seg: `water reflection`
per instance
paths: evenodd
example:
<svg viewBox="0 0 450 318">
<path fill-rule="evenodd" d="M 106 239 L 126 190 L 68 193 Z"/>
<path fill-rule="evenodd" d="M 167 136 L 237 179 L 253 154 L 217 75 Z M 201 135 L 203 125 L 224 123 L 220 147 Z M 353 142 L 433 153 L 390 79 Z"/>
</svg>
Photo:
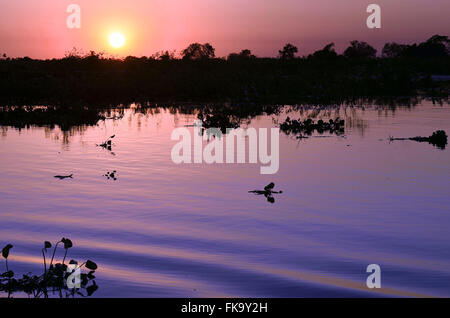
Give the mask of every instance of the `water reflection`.
<svg viewBox="0 0 450 318">
<path fill-rule="evenodd" d="M 173 128 L 184 127 L 193 130 L 192 124 L 215 107 L 192 105 L 170 106 L 148 104 L 117 107 L 101 114 L 105 117 L 93 125 L 76 125 L 65 131 L 58 126 L 31 126 L 27 129 L 2 126 L 0 166 L 0 242 L 2 246 L 12 241 L 18 252 L 9 255 L 17 273 L 42 271 L 42 261 L 36 255 L 45 239 L 69 234 L 77 244 L 73 259 L 93 258 L 99 264 L 97 296 L 152 296 L 185 297 L 218 296 L 263 296 L 290 297 L 313 296 L 374 296 L 365 286 L 367 264 L 380 264 L 383 272 L 383 288 L 377 292 L 381 295 L 412 296 L 422 295 L 449 296 L 450 260 L 448 234 L 450 230 L 450 216 L 447 212 L 450 201 L 450 150 L 437 150 L 428 144 L 409 141 L 389 143 L 389 137 L 429 136 L 438 129 L 450 131 L 450 107 L 422 100 L 418 104 L 396 107 L 354 103 L 327 106 L 313 105 L 265 106 L 264 110 L 231 112 L 232 104 L 217 112 L 223 123 L 238 123 L 242 127 L 269 128 L 280 125 L 287 117 L 328 121 L 339 117 L 345 121 L 344 136 L 313 132 L 310 139 L 297 139 L 280 133 L 280 170 L 275 176 L 260 175 L 259 165 L 239 164 L 222 165 L 192 164 L 175 165 L 169 157 L 174 143 L 170 138 Z M 95 146 L 113 136 L 114 157 L 105 149 Z M 74 180 L 56 180 L 54 176 L 74 173 Z M 104 176 L 113 173 L 116 180 Z M 63 252 L 56 257 L 63 259 Z"/>
<path fill-rule="evenodd" d="M 180 116 L 192 115 L 203 121 L 205 128 L 213 127 L 222 129 L 225 133 L 225 128 L 231 128 L 250 124 L 252 119 L 261 115 L 278 115 L 284 111 L 288 114 L 295 111 L 304 119 L 323 119 L 344 116 L 345 119 L 349 119 L 349 125 L 361 127 L 362 134 L 365 124 L 357 116 L 357 112 L 364 112 L 365 108 L 377 109 L 380 115 L 384 112 L 385 117 L 389 114 L 395 115 L 397 109 L 410 109 L 427 100 L 435 104 L 442 106 L 448 103 L 448 99 L 427 98 L 415 96 L 413 97 L 396 98 L 350 99 L 344 100 L 339 104 L 314 104 L 276 105 L 223 103 L 191 104 L 160 105 L 152 103 L 135 103 L 105 108 L 62 107 L 50 106 L 25 106 L 21 107 L 11 106 L 0 107 L 0 124 L 2 128 L 2 136 L 6 135 L 8 126 L 20 130 L 24 128 L 30 129 L 34 127 L 45 127 L 46 131 L 53 131 L 58 127 L 62 133 L 53 136 L 57 139 L 61 139 L 63 143 L 69 143 L 68 139 L 76 134 L 82 134 L 88 126 L 101 125 L 107 121 L 117 122 L 125 117 L 127 113 L 133 114 L 138 128 L 142 126 L 142 119 L 146 120 L 165 111 L 174 116 L 175 124 Z M 130 115 L 127 120 L 133 120 Z"/>
</svg>

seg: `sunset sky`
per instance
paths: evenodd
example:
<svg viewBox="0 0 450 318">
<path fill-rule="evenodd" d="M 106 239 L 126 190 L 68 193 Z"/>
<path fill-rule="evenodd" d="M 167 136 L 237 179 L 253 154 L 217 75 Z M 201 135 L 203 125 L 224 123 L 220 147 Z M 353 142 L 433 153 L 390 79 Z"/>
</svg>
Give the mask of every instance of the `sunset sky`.
<svg viewBox="0 0 450 318">
<path fill-rule="evenodd" d="M 223 1 L 203 0 L 95 0 L 0 0 L 0 53 L 6 53 L 9 57 L 28 56 L 35 58 L 47 58 L 60 57 L 74 47 L 84 51 L 95 50 L 118 56 L 148 56 L 160 50 L 181 50 L 193 42 L 210 42 L 216 49 L 216 56 L 222 56 L 247 48 L 259 56 L 274 56 L 285 43 L 290 42 L 298 46 L 301 55 L 308 54 L 330 42 L 336 42 L 338 51 L 342 51 L 352 39 L 366 41 L 380 49 L 385 42 L 394 41 L 408 43 L 422 41 L 435 34 L 449 35 L 450 25 L 450 0 L 377 0 L 371 1 L 349 0 L 232 0 Z M 371 3 L 378 3 L 382 9 L 382 28 L 369 30 L 366 26 L 366 7 Z M 69 15 L 66 11 L 68 5 L 73 3 L 81 6 L 81 29 L 67 29 L 66 20 Z M 126 44 L 121 48 L 113 48 L 108 41 L 108 36 L 114 32 L 120 32 L 126 39 Z"/>
</svg>

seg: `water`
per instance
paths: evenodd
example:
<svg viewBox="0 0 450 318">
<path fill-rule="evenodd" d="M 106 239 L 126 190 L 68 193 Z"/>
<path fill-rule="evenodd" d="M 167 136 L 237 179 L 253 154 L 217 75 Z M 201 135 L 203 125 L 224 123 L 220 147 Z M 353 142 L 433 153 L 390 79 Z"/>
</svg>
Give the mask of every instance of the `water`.
<svg viewBox="0 0 450 318">
<path fill-rule="evenodd" d="M 390 135 L 397 137 L 429 136 L 434 130 L 443 129 L 450 133 L 450 106 L 424 102 L 412 108 L 340 108 L 340 116 L 346 119 L 346 137 L 326 135 L 299 140 L 280 133 L 280 171 L 275 175 L 260 175 L 259 164 L 175 165 L 170 158 L 171 149 L 176 142 L 169 139 L 173 128 L 194 123 L 195 116 L 162 109 L 141 114 L 127 109 L 122 119 L 102 122 L 95 126 L 77 128 L 65 133 L 57 129 L 35 127 L 19 131 L 10 127 L 1 127 L 0 148 L 0 245 L 13 244 L 8 264 L 17 274 L 42 271 L 41 249 L 45 240 L 56 241 L 64 236 L 72 239 L 74 246 L 67 257 L 80 260 L 93 259 L 99 266 L 96 281 L 100 289 L 93 295 L 100 297 L 192 297 L 239 296 L 251 297 L 356 296 L 450 296 L 450 149 L 440 150 L 427 143 L 387 140 Z M 380 291 L 366 288 L 366 266 L 379 263 L 382 271 Z M 284 193 L 275 196 L 275 204 L 270 204 L 264 197 L 249 194 L 247 190 L 260 189 L 272 181 Z M 273 127 L 276 116 L 259 116 L 252 119 L 250 127 Z M 94 146 L 115 133 L 113 152 Z M 117 181 L 108 180 L 103 174 L 117 169 Z M 53 175 L 74 173 L 74 179 L 58 180 Z M 337 110 L 331 110 L 328 115 L 335 118 Z M 327 111 L 317 115 L 327 117 Z"/>
</svg>

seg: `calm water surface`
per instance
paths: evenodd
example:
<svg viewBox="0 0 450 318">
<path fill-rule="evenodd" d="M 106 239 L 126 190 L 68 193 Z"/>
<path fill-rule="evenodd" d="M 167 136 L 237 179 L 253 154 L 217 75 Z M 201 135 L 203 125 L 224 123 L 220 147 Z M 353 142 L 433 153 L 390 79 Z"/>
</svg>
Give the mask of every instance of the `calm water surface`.
<svg viewBox="0 0 450 318">
<path fill-rule="evenodd" d="M 71 238 L 75 245 L 68 257 L 79 260 L 92 259 L 98 263 L 96 297 L 210 297 L 215 296 L 278 297 L 327 296 L 450 296 L 450 149 L 441 150 L 429 144 L 410 141 L 387 142 L 390 135 L 397 137 L 428 136 L 438 128 L 450 132 L 450 107 L 424 102 L 418 106 L 393 110 L 378 107 L 348 108 L 320 112 L 317 118 L 335 118 L 337 111 L 346 121 L 346 137 L 328 136 L 298 140 L 280 133 L 280 171 L 275 175 L 260 175 L 259 164 L 174 165 L 170 157 L 171 149 L 176 142 L 169 139 L 173 128 L 194 123 L 195 115 L 185 115 L 162 109 L 139 113 L 127 109 L 121 120 L 107 120 L 95 126 L 78 128 L 66 133 L 56 129 L 34 127 L 20 131 L 10 127 L 0 127 L 0 245 L 14 244 L 9 260 L 10 267 L 18 274 L 42 271 L 40 248 L 45 240 L 56 241 L 64 236 Z M 382 271 L 382 290 L 368 290 L 365 284 L 367 264 L 380 264 Z M 262 197 L 249 194 L 247 190 L 260 189 L 272 181 L 285 193 L 275 196 L 276 203 L 271 204 Z M 283 116 L 258 116 L 249 123 L 250 127 L 273 127 Z M 114 133 L 113 153 L 95 146 Z M 56 180 L 53 175 L 74 173 L 74 180 Z M 117 169 L 117 181 L 107 180 L 103 174 Z"/>
</svg>

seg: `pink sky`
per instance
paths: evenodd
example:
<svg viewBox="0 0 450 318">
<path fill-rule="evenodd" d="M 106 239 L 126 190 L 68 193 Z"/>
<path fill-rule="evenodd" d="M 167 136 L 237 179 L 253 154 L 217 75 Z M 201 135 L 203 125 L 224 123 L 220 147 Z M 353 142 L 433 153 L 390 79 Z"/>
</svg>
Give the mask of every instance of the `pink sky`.
<svg viewBox="0 0 450 318">
<path fill-rule="evenodd" d="M 150 55 L 160 50 L 181 50 L 193 42 L 210 42 L 216 49 L 216 56 L 222 56 L 247 48 L 259 56 L 274 56 L 285 43 L 290 42 L 298 46 L 301 55 L 308 54 L 330 42 L 336 42 L 338 51 L 342 51 L 352 39 L 366 41 L 380 49 L 384 43 L 394 41 L 408 43 L 422 41 L 435 34 L 449 35 L 450 25 L 450 0 L 375 0 L 371 1 L 349 0 L 239 0 L 216 1 L 210 0 L 60 0 L 0 0 L 0 52 L 12 57 L 27 56 L 34 58 L 45 58 L 60 57 L 74 47 L 84 51 L 95 50 L 118 56 L 135 55 Z M 371 3 L 378 3 L 382 9 L 382 28 L 369 30 L 366 26 L 366 7 Z M 71 3 L 81 5 L 82 29 L 68 29 L 66 25 L 66 8 Z M 114 49 L 107 43 L 108 35 L 114 31 L 123 32 L 127 39 L 127 43 L 122 49 Z"/>
</svg>

